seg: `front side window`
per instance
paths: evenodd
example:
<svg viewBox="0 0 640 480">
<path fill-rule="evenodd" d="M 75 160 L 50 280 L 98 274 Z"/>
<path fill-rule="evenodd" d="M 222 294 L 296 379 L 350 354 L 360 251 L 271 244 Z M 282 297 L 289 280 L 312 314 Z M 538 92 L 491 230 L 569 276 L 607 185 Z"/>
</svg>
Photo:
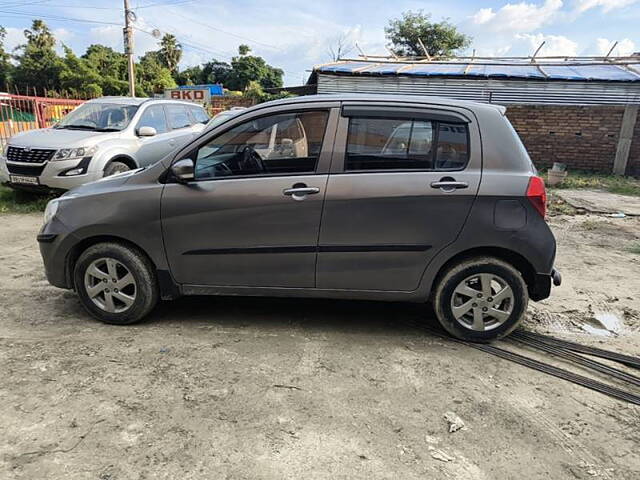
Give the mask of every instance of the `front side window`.
<svg viewBox="0 0 640 480">
<path fill-rule="evenodd" d="M 328 111 L 307 111 L 298 113 L 287 113 L 258 118 L 238 125 L 218 136 L 200 148 L 196 156 L 195 179 L 208 179 L 222 177 L 256 175 L 282 175 L 311 173 L 315 171 L 322 144 L 328 116 Z"/>
<path fill-rule="evenodd" d="M 182 105 L 172 104 L 168 104 L 166 108 L 167 115 L 171 129 L 178 129 L 187 127 L 191 126 L 191 120 L 187 111 L 186 107 Z"/>
<path fill-rule="evenodd" d="M 419 119 L 378 118 L 350 117 L 349 124 L 345 170 L 350 171 L 375 170 L 451 170 L 464 168 L 468 160 L 467 127 L 463 124 L 451 124 Z"/>
<path fill-rule="evenodd" d="M 138 129 L 144 126 L 151 127 L 155 129 L 157 134 L 164 133 L 168 131 L 164 110 L 161 105 L 154 105 L 147 108 L 142 114 L 137 126 Z"/>
<path fill-rule="evenodd" d="M 137 105 L 128 105 L 105 103 L 95 103 L 87 102 L 77 108 L 70 113 L 53 128 L 59 129 L 68 129 L 102 131 L 120 131 L 127 127 L 138 109 Z"/>
</svg>

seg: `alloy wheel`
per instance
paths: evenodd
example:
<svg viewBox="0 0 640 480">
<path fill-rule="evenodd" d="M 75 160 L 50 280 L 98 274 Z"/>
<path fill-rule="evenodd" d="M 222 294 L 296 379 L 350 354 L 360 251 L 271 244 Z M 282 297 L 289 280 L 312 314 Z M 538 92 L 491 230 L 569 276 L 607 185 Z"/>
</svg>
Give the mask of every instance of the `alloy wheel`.
<svg viewBox="0 0 640 480">
<path fill-rule="evenodd" d="M 137 290 L 135 279 L 129 270 L 124 264 L 117 260 L 112 258 L 99 258 L 91 263 L 85 272 L 84 281 L 84 285 L 87 295 L 96 306 L 105 311 L 111 313 L 121 313 L 129 309 L 135 302 Z"/>
<path fill-rule="evenodd" d="M 451 310 L 456 321 L 465 328 L 476 331 L 485 331 L 497 328 L 508 320 L 513 310 L 515 299 L 513 291 L 504 279 L 497 275 L 489 273 L 482 273 L 469 276 L 457 285 L 451 299 Z"/>
</svg>

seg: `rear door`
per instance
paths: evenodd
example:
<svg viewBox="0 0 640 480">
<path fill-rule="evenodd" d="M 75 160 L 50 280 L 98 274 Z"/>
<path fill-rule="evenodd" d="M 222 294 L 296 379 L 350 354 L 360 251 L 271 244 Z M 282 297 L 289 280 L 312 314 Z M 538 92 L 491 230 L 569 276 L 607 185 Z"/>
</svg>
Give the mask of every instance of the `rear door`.
<svg viewBox="0 0 640 480">
<path fill-rule="evenodd" d="M 481 154 L 479 130 L 472 114 L 466 111 L 435 108 L 398 107 L 346 104 L 342 109 L 337 133 L 331 172 L 328 183 L 319 241 L 317 288 L 395 291 L 415 291 L 429 261 L 444 247 L 454 241 L 464 223 L 477 193 L 481 175 Z"/>
<path fill-rule="evenodd" d="M 173 104 L 169 103 L 164 105 L 167 118 L 171 131 L 170 136 L 171 138 L 170 143 L 173 150 L 183 146 L 194 137 L 194 132 L 192 128 L 193 121 L 190 116 L 186 105 L 177 103 Z"/>
</svg>

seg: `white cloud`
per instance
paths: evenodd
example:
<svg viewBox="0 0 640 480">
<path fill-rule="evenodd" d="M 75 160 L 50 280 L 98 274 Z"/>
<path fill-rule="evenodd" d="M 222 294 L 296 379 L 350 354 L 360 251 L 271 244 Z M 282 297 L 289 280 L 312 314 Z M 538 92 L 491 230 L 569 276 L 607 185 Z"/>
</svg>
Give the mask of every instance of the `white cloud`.
<svg viewBox="0 0 640 480">
<path fill-rule="evenodd" d="M 575 6 L 576 10 L 580 13 L 599 7 L 606 13 L 612 10 L 620 8 L 625 7 L 638 2 L 638 0 L 575 0 Z"/>
<path fill-rule="evenodd" d="M 578 56 L 578 44 L 570 39 L 566 37 L 558 35 L 545 35 L 541 33 L 537 34 L 516 34 L 515 38 L 523 42 L 528 46 L 529 50 L 528 54 L 533 54 L 543 41 L 546 42 L 538 54 L 538 56 Z"/>
<path fill-rule="evenodd" d="M 628 56 L 632 54 L 636 51 L 635 43 L 631 40 L 626 38 L 618 42 L 612 53 L 613 56 Z M 596 41 L 597 55 L 606 55 L 610 50 L 613 46 L 615 42 L 609 40 L 605 38 L 598 38 Z"/>
<path fill-rule="evenodd" d="M 546 0 L 542 4 L 522 2 L 513 4 L 509 3 L 503 6 L 496 11 L 491 8 L 482 8 L 475 13 L 471 18 L 472 23 L 495 31 L 529 32 L 535 30 L 555 20 L 558 16 L 563 5 L 563 0 Z"/>
</svg>

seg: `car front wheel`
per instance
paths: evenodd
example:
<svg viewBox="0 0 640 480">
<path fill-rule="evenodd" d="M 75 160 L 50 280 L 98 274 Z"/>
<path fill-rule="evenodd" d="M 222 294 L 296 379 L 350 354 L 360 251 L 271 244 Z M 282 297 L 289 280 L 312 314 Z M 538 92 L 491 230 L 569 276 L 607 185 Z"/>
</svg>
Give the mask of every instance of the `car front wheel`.
<svg viewBox="0 0 640 480">
<path fill-rule="evenodd" d="M 125 172 L 130 170 L 129 166 L 123 162 L 117 161 L 110 161 L 104 169 L 103 173 L 103 177 L 108 177 L 120 173 Z"/>
<path fill-rule="evenodd" d="M 158 301 L 158 289 L 152 264 L 144 254 L 136 249 L 122 244 L 109 242 L 93 245 L 81 254 L 75 266 L 74 273 L 75 288 L 85 309 L 94 317 L 102 322 L 114 324 L 130 324 L 140 320 L 150 312 Z"/>
<path fill-rule="evenodd" d="M 479 257 L 466 260 L 446 271 L 436 286 L 434 301 L 436 315 L 442 327 L 455 337 L 464 340 L 479 342 L 485 342 L 504 337 L 516 328 L 524 316 L 528 302 L 528 291 L 520 272 L 508 263 L 494 257 Z"/>
</svg>

